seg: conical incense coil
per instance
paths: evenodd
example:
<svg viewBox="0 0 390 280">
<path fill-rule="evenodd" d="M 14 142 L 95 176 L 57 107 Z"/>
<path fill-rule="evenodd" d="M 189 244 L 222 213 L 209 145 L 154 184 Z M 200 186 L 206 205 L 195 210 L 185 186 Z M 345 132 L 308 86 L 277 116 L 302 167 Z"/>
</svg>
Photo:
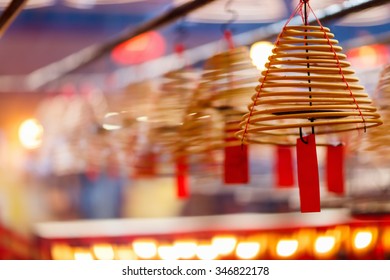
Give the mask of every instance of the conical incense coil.
<svg viewBox="0 0 390 280">
<path fill-rule="evenodd" d="M 219 109 L 218 108 L 232 107 L 245 109 L 248 93 L 256 85 L 257 81 L 258 71 L 253 65 L 249 56 L 249 52 L 246 47 L 239 47 L 217 54 L 210 58 L 206 61 L 199 88 L 200 92 L 199 97 L 201 100 L 209 102 L 211 107 Z"/>
<path fill-rule="evenodd" d="M 258 71 L 254 66 L 251 61 L 248 49 L 245 47 L 237 47 L 217 54 L 213 56 L 206 61 L 201 81 L 199 85 L 199 93 L 198 98 L 205 104 L 217 110 L 221 116 L 222 123 L 218 126 L 224 130 L 220 133 L 221 137 L 219 147 L 226 145 L 241 145 L 240 141 L 232 141 L 226 142 L 224 138 L 229 138 L 232 131 L 236 132 L 239 128 L 240 116 L 245 112 L 248 94 L 256 85 L 257 81 Z"/>
<path fill-rule="evenodd" d="M 152 122 L 153 137 L 156 138 L 156 142 L 160 143 L 169 148 L 176 144 L 179 136 L 179 130 L 183 123 L 184 119 L 185 111 L 188 105 L 191 95 L 195 89 L 197 77 L 196 72 L 190 69 L 180 69 L 178 70 L 169 72 L 164 75 L 164 81 L 161 86 L 158 101 L 155 106 L 154 111 L 150 118 Z"/>
<path fill-rule="evenodd" d="M 379 80 L 373 100 L 379 109 L 378 109 L 384 122 L 384 124 L 377 129 L 370 131 L 365 136 L 361 141 L 356 141 L 351 144 L 351 150 L 361 150 L 370 151 L 377 154 L 374 158 L 386 156 L 390 151 L 390 134 L 389 136 L 390 127 L 390 65 L 388 65 L 381 71 Z"/>
<path fill-rule="evenodd" d="M 245 114 L 240 125 L 242 129 L 235 135 L 247 142 L 271 142 L 277 144 L 291 144 L 291 138 L 294 139 L 302 133 L 309 133 L 311 129 L 317 134 L 327 134 L 377 126 L 383 123 L 380 117 L 368 96 L 364 91 L 364 87 L 358 84 L 358 80 L 346 59 L 338 42 L 328 28 L 320 26 L 286 26 L 283 30 L 273 51 L 259 81 L 260 85 L 256 87 L 256 92 L 252 97 L 252 102 L 248 105 L 249 113 Z M 307 129 L 302 132 L 303 127 Z"/>
<path fill-rule="evenodd" d="M 222 132 L 223 129 L 218 126 L 221 124 L 220 117 L 214 109 L 210 108 L 203 108 L 187 114 L 182 126 L 180 128 L 180 137 L 175 149 L 177 154 L 193 154 L 206 152 L 217 149 L 222 148 L 222 141 L 223 137 Z"/>
</svg>

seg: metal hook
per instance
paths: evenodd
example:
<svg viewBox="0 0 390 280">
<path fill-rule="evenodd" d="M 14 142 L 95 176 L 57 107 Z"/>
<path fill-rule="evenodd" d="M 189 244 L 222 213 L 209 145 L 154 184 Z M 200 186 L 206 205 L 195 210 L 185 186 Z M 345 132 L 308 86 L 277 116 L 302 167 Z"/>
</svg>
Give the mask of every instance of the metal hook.
<svg viewBox="0 0 390 280">
<path fill-rule="evenodd" d="M 233 0 L 228 0 L 225 5 L 225 10 L 226 12 L 231 14 L 231 18 L 225 23 L 221 25 L 221 30 L 223 34 L 226 30 L 227 30 L 229 26 L 237 20 L 239 15 L 237 11 L 233 10 L 231 7 Z"/>
<path fill-rule="evenodd" d="M 305 141 L 303 138 L 302 127 L 299 127 L 300 140 L 305 144 L 308 144 L 308 141 Z"/>
<path fill-rule="evenodd" d="M 177 22 L 175 29 L 175 30 L 177 34 L 176 40 L 176 44 L 184 42 L 185 40 L 188 36 L 189 35 L 187 30 L 184 24 L 185 19 L 183 17 L 181 20 Z"/>
</svg>

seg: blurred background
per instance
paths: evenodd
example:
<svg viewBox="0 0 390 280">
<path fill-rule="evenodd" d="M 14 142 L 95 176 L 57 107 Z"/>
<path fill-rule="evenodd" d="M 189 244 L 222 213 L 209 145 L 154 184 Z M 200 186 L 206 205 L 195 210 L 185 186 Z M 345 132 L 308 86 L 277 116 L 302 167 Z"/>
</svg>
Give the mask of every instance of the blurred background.
<svg viewBox="0 0 390 280">
<path fill-rule="evenodd" d="M 390 255 L 390 224 L 388 218 L 390 210 L 390 176 L 387 131 L 385 124 L 377 143 L 365 145 L 375 133 L 356 131 L 342 139 L 346 143 L 343 155 L 343 190 L 334 192 L 327 187 L 329 166 L 326 147 L 317 147 L 321 196 L 321 213 L 301 213 L 296 173 L 295 147 L 277 147 L 273 145 L 249 145 L 247 162 L 234 161 L 238 151 L 230 148 L 225 124 L 246 110 L 277 37 L 300 2 L 293 0 L 218 0 L 212 1 L 162 0 L 29 0 L 17 10 L 11 24 L 3 25 L 0 46 L 0 95 L 2 100 L 0 114 L 0 259 L 345 259 L 387 259 Z M 382 117 L 385 123 L 389 74 L 390 1 L 326 0 L 311 0 L 309 4 L 323 25 L 330 28 L 368 95 L 383 112 Z M 237 99 L 227 100 L 212 93 L 227 85 L 214 83 L 218 78 L 210 76 L 210 69 L 219 73 L 245 70 L 249 78 L 245 85 L 245 93 Z M 234 68 L 217 55 L 237 49 L 240 61 L 249 61 L 245 66 Z M 10 0 L 0 0 L 3 17 Z M 300 15 L 292 18 L 291 25 L 302 25 Z M 311 12 L 309 19 L 313 25 L 318 25 Z M 239 110 L 232 110 L 233 103 Z"/>
</svg>

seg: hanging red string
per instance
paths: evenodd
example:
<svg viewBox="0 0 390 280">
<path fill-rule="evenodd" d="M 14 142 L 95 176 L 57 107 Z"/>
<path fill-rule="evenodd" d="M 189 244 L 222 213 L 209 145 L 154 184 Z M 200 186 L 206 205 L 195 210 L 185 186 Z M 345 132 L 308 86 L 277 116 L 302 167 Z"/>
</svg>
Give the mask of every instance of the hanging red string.
<svg viewBox="0 0 390 280">
<path fill-rule="evenodd" d="M 234 43 L 232 33 L 230 30 L 225 30 L 224 33 L 224 37 L 228 45 L 229 49 L 234 49 Z"/>
</svg>

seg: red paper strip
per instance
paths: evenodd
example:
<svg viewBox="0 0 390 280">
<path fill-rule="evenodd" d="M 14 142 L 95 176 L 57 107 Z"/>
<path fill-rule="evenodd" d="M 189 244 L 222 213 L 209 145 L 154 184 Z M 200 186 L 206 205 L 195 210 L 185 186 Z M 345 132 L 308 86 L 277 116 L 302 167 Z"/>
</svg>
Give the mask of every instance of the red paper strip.
<svg viewBox="0 0 390 280">
<path fill-rule="evenodd" d="M 134 167 L 134 177 L 152 177 L 156 176 L 157 172 L 157 154 L 152 151 L 148 151 L 138 155 L 135 166 Z"/>
<path fill-rule="evenodd" d="M 326 170 L 326 178 L 328 191 L 338 194 L 344 194 L 344 148 L 343 144 L 338 146 L 327 146 Z"/>
<path fill-rule="evenodd" d="M 226 122 L 225 126 L 225 130 L 226 136 L 225 141 L 227 145 L 224 149 L 224 180 L 225 184 L 245 184 L 249 182 L 249 167 L 248 146 L 243 144 L 241 145 L 228 145 L 239 141 L 234 137 L 234 133 L 239 130 L 238 123 L 232 122 Z"/>
<path fill-rule="evenodd" d="M 177 190 L 177 194 L 178 198 L 186 198 L 189 196 L 188 183 L 188 166 L 187 162 L 186 157 L 182 156 L 177 159 L 176 164 L 176 172 Z"/>
<path fill-rule="evenodd" d="M 290 147 L 278 146 L 276 150 L 276 154 L 275 173 L 276 178 L 275 179 L 277 187 L 290 187 L 294 186 L 294 182 L 293 163 L 292 151 Z"/>
<path fill-rule="evenodd" d="M 100 170 L 99 167 L 90 163 L 89 164 L 85 170 L 85 174 L 89 181 L 95 181 L 99 178 L 100 174 Z"/>
<path fill-rule="evenodd" d="M 320 194 L 319 181 L 318 166 L 316 150 L 315 135 L 311 133 L 311 135 L 302 137 L 303 141 L 299 138 L 297 140 L 297 160 L 298 176 L 298 180 L 300 199 L 301 211 L 302 213 L 309 212 L 320 212 Z"/>
<path fill-rule="evenodd" d="M 224 165 L 224 180 L 225 184 L 245 184 L 249 182 L 248 161 L 248 145 L 243 145 L 241 146 L 227 146 L 224 150 L 225 154 Z"/>
</svg>

